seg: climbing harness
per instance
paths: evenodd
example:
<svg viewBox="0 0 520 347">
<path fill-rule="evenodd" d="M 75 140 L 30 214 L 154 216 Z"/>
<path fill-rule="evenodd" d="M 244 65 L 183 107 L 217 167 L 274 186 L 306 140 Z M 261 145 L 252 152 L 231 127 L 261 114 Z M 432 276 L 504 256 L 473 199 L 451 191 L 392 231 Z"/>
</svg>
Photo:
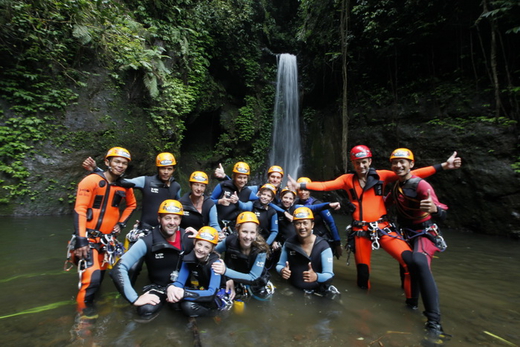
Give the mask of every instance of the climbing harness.
<svg viewBox="0 0 520 347">
<path fill-rule="evenodd" d="M 380 247 L 379 240 L 379 236 L 378 231 L 380 230 L 378 226 L 378 222 L 376 221 L 374 222 L 369 222 L 368 230 L 370 233 L 370 238 L 372 241 L 372 250 L 378 250 Z"/>
<path fill-rule="evenodd" d="M 406 241 L 410 241 L 420 236 L 424 236 L 431 240 L 439 250 L 440 252 L 444 252 L 447 248 L 447 244 L 442 236 L 438 227 L 435 223 L 434 223 L 421 230 L 415 230 L 407 228 L 403 228 L 407 236 Z"/>
</svg>

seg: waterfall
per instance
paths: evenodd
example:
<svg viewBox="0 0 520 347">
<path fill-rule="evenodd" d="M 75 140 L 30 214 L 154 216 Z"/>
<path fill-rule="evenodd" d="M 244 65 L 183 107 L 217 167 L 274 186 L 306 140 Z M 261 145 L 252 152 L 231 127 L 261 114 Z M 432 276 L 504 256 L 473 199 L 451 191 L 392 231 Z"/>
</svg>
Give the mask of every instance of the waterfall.
<svg viewBox="0 0 520 347">
<path fill-rule="evenodd" d="M 287 175 L 290 174 L 294 179 L 298 178 L 301 159 L 301 144 L 299 118 L 298 72 L 296 56 L 289 54 L 282 54 L 277 56 L 278 69 L 277 76 L 276 93 L 273 118 L 272 141 L 272 146 L 269 158 L 270 165 L 278 165 L 282 167 L 285 173 L 282 188 L 287 181 Z"/>
</svg>

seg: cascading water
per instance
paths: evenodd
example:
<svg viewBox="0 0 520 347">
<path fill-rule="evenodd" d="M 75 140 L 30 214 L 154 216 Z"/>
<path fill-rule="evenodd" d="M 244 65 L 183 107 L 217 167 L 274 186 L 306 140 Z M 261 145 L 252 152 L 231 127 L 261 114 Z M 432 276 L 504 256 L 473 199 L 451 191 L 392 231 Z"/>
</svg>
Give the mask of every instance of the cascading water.
<svg viewBox="0 0 520 347">
<path fill-rule="evenodd" d="M 296 56 L 289 54 L 281 54 L 277 56 L 278 65 L 277 80 L 277 85 L 274 109 L 272 137 L 272 148 L 269 157 L 270 165 L 278 165 L 282 167 L 285 173 L 283 184 L 287 181 L 287 175 L 290 174 L 293 178 L 297 179 L 301 161 L 301 141 L 300 136 L 299 113 L 298 76 Z"/>
</svg>

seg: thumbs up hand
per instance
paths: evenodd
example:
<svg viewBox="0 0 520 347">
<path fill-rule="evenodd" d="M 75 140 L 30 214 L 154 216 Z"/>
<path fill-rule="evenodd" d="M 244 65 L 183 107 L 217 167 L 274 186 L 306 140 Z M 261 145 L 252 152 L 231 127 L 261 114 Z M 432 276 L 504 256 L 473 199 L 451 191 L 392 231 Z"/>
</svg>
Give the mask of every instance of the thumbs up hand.
<svg viewBox="0 0 520 347">
<path fill-rule="evenodd" d="M 290 262 L 286 261 L 286 264 L 284 268 L 283 267 L 280 273 L 283 279 L 289 279 L 291 275 L 291 271 L 289 267 L 289 263 Z"/>
<path fill-rule="evenodd" d="M 214 176 L 220 179 L 227 177 L 226 176 L 226 175 L 223 167 L 221 163 L 219 163 L 219 167 L 215 169 Z"/>
<path fill-rule="evenodd" d="M 451 156 L 450 156 L 446 162 L 442 164 L 444 170 L 445 169 L 457 169 L 461 167 L 461 158 L 459 157 L 457 157 L 457 153 L 455 150 Z"/>
<path fill-rule="evenodd" d="M 288 177 L 288 181 L 287 184 L 290 189 L 295 190 L 295 191 L 299 189 L 299 185 L 294 178 L 293 179 L 289 173 Z"/>
<path fill-rule="evenodd" d="M 431 191 L 432 190 L 428 189 L 427 194 L 427 198 L 425 199 L 420 201 L 420 210 L 425 212 L 432 213 L 436 213 L 437 211 L 437 207 L 434 202 L 431 195 Z"/>
<path fill-rule="evenodd" d="M 230 198 L 230 202 L 234 204 L 238 202 L 239 200 L 239 198 L 236 191 L 235 191 L 231 197 Z"/>
<path fill-rule="evenodd" d="M 303 278 L 304 282 L 316 282 L 318 278 L 317 274 L 316 273 L 312 268 L 312 265 L 309 261 L 308 266 L 308 270 L 303 272 Z"/>
</svg>

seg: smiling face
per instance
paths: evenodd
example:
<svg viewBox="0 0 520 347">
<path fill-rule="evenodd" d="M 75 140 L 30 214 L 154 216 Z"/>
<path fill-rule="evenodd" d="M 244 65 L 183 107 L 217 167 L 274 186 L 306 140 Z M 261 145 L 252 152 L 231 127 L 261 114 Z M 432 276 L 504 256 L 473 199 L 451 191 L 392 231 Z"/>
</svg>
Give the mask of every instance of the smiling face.
<svg viewBox="0 0 520 347">
<path fill-rule="evenodd" d="M 241 189 L 247 184 L 248 180 L 248 175 L 242 174 L 236 174 L 236 172 L 233 176 L 233 181 L 236 186 L 240 189 Z"/>
<path fill-rule="evenodd" d="M 238 231 L 238 236 L 241 248 L 243 249 L 247 249 L 251 248 L 251 245 L 254 240 L 255 242 L 258 232 L 258 228 L 259 226 L 255 223 L 251 222 L 247 222 L 240 225 L 239 224 Z"/>
<path fill-rule="evenodd" d="M 158 218 L 159 222 L 161 226 L 161 231 L 163 235 L 167 240 L 172 238 L 174 239 L 176 233 L 179 228 L 181 222 L 182 216 L 175 214 L 160 214 Z"/>
<path fill-rule="evenodd" d="M 352 164 L 358 176 L 359 177 L 363 177 L 367 174 L 372 162 L 372 158 L 362 158 L 364 159 L 360 159 L 354 160 L 353 159 Z"/>
<path fill-rule="evenodd" d="M 274 198 L 274 194 L 271 190 L 267 189 L 262 189 L 259 193 L 259 199 L 262 205 L 268 205 Z"/>
<path fill-rule="evenodd" d="M 294 226 L 296 230 L 298 236 L 303 239 L 308 237 L 312 235 L 312 230 L 314 225 L 314 221 L 310 219 L 300 219 L 302 220 L 298 220 L 294 221 Z"/>
<path fill-rule="evenodd" d="M 268 177 L 268 182 L 278 188 L 280 185 L 282 181 L 282 175 L 278 172 L 272 172 Z"/>
<path fill-rule="evenodd" d="M 298 191 L 298 195 L 301 200 L 305 201 L 309 199 L 310 195 L 310 191 L 308 190 L 303 189 L 299 189 Z"/>
<path fill-rule="evenodd" d="M 400 181 L 408 180 L 411 176 L 411 170 L 414 166 L 414 162 L 410 160 L 406 159 L 392 159 L 391 162 L 391 170 L 398 176 Z"/>
<path fill-rule="evenodd" d="M 200 183 L 191 183 L 191 191 L 193 196 L 199 197 L 203 195 L 206 188 L 206 184 Z"/>
<path fill-rule="evenodd" d="M 129 164 L 129 160 L 125 158 L 121 157 L 111 157 L 107 159 L 105 159 L 105 163 L 109 170 L 113 175 L 119 176 L 123 175 L 126 170 L 127 169 Z"/>
<path fill-rule="evenodd" d="M 157 168 L 158 170 L 158 175 L 161 181 L 166 182 L 168 182 L 171 178 L 175 170 L 174 166 L 163 166 Z"/>
<path fill-rule="evenodd" d="M 201 261 L 205 261 L 209 255 L 213 250 L 214 246 L 211 242 L 203 240 L 196 240 L 194 248 L 195 255 L 198 260 Z"/>
<path fill-rule="evenodd" d="M 288 192 L 284 194 L 281 200 L 281 202 L 284 208 L 287 209 L 293 205 L 295 198 L 294 194 L 290 192 Z"/>
</svg>

